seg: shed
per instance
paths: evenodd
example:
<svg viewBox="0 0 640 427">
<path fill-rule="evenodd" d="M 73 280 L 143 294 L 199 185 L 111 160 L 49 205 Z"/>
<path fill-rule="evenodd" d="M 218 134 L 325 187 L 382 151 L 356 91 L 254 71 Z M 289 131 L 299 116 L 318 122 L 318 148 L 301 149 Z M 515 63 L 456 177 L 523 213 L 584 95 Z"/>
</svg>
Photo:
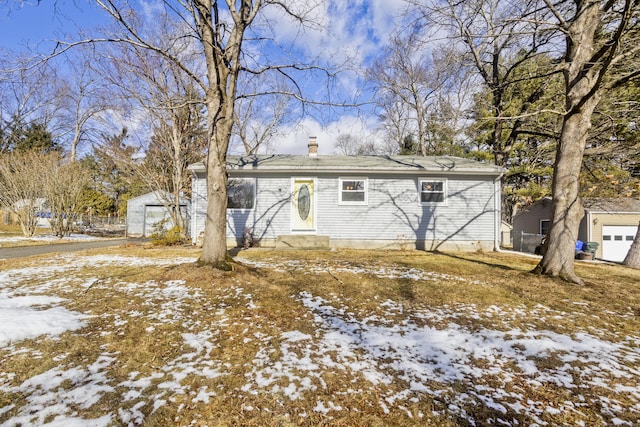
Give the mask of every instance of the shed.
<svg viewBox="0 0 640 427">
<path fill-rule="evenodd" d="M 151 237 L 160 227 L 166 230 L 171 229 L 174 225 L 171 220 L 167 206 L 173 205 L 174 197 L 170 193 L 155 192 L 151 192 L 131 199 L 127 202 L 127 235 L 139 237 Z M 190 204 L 189 200 L 185 198 L 180 198 L 180 210 L 186 226 L 188 226 Z"/>
<path fill-rule="evenodd" d="M 501 225 L 500 202 L 502 169 L 494 165 L 481 163 L 473 160 L 446 156 L 425 157 L 415 156 L 319 156 L 311 139 L 309 155 L 267 155 L 229 156 L 226 163 L 229 176 L 227 226 L 227 246 L 242 246 L 248 235 L 254 245 L 274 247 L 393 248 L 414 248 L 432 250 L 493 250 L 499 246 Z M 199 163 L 188 167 L 192 172 L 191 236 L 195 244 L 204 229 L 207 201 L 205 164 Z"/>
<path fill-rule="evenodd" d="M 513 241 L 513 228 L 512 224 L 511 224 L 506 221 L 502 220 L 501 225 L 501 245 L 504 247 L 512 247 Z"/>
<path fill-rule="evenodd" d="M 623 261 L 634 239 L 640 220 L 640 200 L 629 198 L 583 198 L 584 215 L 580 223 L 578 239 L 584 242 L 597 242 L 598 246 L 596 257 L 605 260 L 617 262 Z M 547 197 L 536 202 L 527 209 L 517 214 L 513 219 L 514 243 L 514 249 L 519 251 L 532 252 L 535 245 L 539 244 L 541 239 L 548 231 L 551 224 L 551 213 L 552 205 L 551 198 Z"/>
</svg>

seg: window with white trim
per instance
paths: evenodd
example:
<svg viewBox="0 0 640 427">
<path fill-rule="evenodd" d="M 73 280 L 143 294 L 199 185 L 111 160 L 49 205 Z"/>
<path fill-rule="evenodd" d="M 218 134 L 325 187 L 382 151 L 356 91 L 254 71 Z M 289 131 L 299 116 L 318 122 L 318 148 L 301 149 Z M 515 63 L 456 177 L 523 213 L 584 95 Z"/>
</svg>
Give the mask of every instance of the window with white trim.
<svg viewBox="0 0 640 427">
<path fill-rule="evenodd" d="M 227 209 L 253 209 L 255 204 L 255 178 L 229 178 L 227 189 L 227 202 L 228 200 Z"/>
<path fill-rule="evenodd" d="M 419 182 L 420 200 L 421 204 L 427 205 L 442 204 L 446 204 L 446 199 L 447 181 L 444 179 L 420 179 Z"/>
<path fill-rule="evenodd" d="M 365 178 L 339 178 L 339 204 L 367 205 L 368 200 L 367 192 L 368 188 L 368 180 Z"/>
</svg>

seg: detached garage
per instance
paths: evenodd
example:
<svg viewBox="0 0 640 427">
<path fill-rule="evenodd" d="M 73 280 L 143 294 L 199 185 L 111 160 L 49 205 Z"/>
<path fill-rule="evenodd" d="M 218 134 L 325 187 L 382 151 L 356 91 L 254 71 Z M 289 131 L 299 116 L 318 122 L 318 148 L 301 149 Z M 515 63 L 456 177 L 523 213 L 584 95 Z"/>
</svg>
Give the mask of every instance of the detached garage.
<svg viewBox="0 0 640 427">
<path fill-rule="evenodd" d="M 632 244 L 638 227 L 636 226 L 620 226 L 616 225 L 612 226 L 603 225 L 602 230 L 602 245 L 603 259 L 620 262 L 623 262 Z"/>
<path fill-rule="evenodd" d="M 164 194 L 156 192 L 151 192 L 129 200 L 127 204 L 127 235 L 137 237 L 150 237 L 160 228 L 167 230 L 171 229 L 174 225 L 168 210 L 166 206 L 173 203 L 174 198 L 168 193 Z M 180 209 L 185 226 L 189 226 L 187 221 L 189 209 L 189 201 L 184 198 L 180 198 Z"/>
<path fill-rule="evenodd" d="M 632 198 L 594 198 L 592 199 L 584 199 L 585 215 L 580 230 L 589 241 L 594 241 L 600 244 L 596 257 L 609 261 L 623 262 L 633 242 L 640 219 L 640 200 Z"/>
<path fill-rule="evenodd" d="M 585 214 L 580 224 L 578 239 L 584 242 L 596 242 L 599 246 L 596 252 L 596 258 L 617 262 L 622 262 L 626 256 L 635 236 L 640 220 L 640 200 L 629 198 L 584 198 L 583 202 Z M 514 249 L 522 251 L 532 251 L 549 229 L 551 222 L 551 199 L 545 197 L 514 217 Z M 531 238 L 532 245 L 525 245 L 527 238 Z"/>
</svg>

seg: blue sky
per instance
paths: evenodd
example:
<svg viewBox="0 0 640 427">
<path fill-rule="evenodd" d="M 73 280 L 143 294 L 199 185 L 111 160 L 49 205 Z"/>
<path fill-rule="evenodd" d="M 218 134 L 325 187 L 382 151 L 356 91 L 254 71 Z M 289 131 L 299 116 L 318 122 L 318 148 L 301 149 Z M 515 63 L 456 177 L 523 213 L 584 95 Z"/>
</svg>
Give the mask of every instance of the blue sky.
<svg viewBox="0 0 640 427">
<path fill-rule="evenodd" d="M 90 28 L 108 22 L 105 14 L 98 10 L 93 2 L 44 0 L 39 2 L 24 2 L 21 6 L 20 2 L 9 2 L 0 0 L 0 47 L 14 51 L 24 51 L 26 47 L 33 48 L 46 49 L 51 41 L 69 35 L 77 33 L 80 28 Z"/>
<path fill-rule="evenodd" d="M 273 15 L 268 16 L 275 24 L 279 36 L 295 43 L 311 57 L 331 56 L 349 58 L 358 67 L 380 51 L 380 45 L 385 42 L 403 4 L 403 0 L 329 0 L 314 9 L 315 18 L 327 26 L 325 30 L 308 30 L 302 38 L 295 22 L 288 22 Z M 107 25 L 112 21 L 93 1 L 71 0 L 46 0 L 27 2 L 19 0 L 0 0 L 0 52 L 3 48 L 15 52 L 25 52 L 31 48 L 43 53 L 49 52 L 56 39 L 77 39 L 77 33 L 83 29 L 90 31 L 101 25 Z M 277 144 L 278 152 L 295 153 L 305 152 L 309 135 L 317 136 L 321 154 L 330 154 L 333 149 L 332 143 L 341 132 L 365 134 L 375 127 L 374 119 L 354 112 L 329 113 L 330 120 L 321 122 L 309 117 L 294 128 L 286 131 L 284 139 Z M 342 90 L 357 92 L 359 88 L 355 79 L 347 77 L 341 82 Z M 160 3 L 154 0 L 133 2 L 142 10 L 157 8 Z"/>
</svg>

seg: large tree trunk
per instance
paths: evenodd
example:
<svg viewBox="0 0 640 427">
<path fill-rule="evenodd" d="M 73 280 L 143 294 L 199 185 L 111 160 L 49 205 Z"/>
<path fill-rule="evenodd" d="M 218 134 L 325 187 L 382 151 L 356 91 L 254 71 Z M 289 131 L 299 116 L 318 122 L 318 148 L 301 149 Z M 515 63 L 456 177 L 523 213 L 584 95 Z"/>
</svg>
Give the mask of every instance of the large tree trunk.
<svg viewBox="0 0 640 427">
<path fill-rule="evenodd" d="M 623 264 L 630 267 L 636 268 L 640 268 L 640 222 L 634 240 L 629 251 L 624 260 Z"/>
<path fill-rule="evenodd" d="M 232 121 L 228 120 L 220 120 L 214 130 L 214 142 L 210 143 L 207 162 L 207 192 L 208 200 L 202 252 L 199 262 L 225 270 L 229 269 L 227 258 L 226 231 L 227 188 L 226 154 Z"/>
<path fill-rule="evenodd" d="M 587 0 L 577 0 L 575 15 L 566 28 L 566 50 L 563 73 L 565 84 L 565 112 L 559 142 L 557 147 L 552 188 L 552 224 L 546 240 L 546 252 L 534 272 L 555 277 L 579 284 L 583 283 L 574 270 L 575 245 L 577 240 L 580 221 L 584 214 L 583 207 L 579 197 L 579 176 L 582 164 L 584 150 L 593 112 L 602 95 L 598 74 L 600 70 L 591 63 L 595 45 L 596 31 L 600 26 L 600 11 L 598 2 Z"/>
<path fill-rule="evenodd" d="M 591 113 L 597 102 L 596 98 L 591 98 L 585 107 L 589 110 L 565 116 L 562 128 L 560 141 L 557 147 L 552 190 L 553 195 L 552 204 L 552 224 L 545 243 L 546 247 L 545 255 L 533 272 L 558 277 L 571 282 L 582 284 L 582 280 L 576 275 L 574 269 L 575 245 L 578 238 L 579 225 L 584 213 L 583 205 L 579 197 L 579 174 L 581 169 L 584 150 L 588 131 L 591 125 Z"/>
<path fill-rule="evenodd" d="M 229 28 L 220 22 L 218 4 L 209 0 L 200 1 L 196 2 L 200 21 L 201 40 L 203 44 L 210 88 L 207 92 L 207 109 L 209 132 L 207 167 L 207 214 L 203 239 L 203 249 L 199 262 L 224 270 L 231 269 L 227 258 L 226 235 L 227 185 L 226 157 L 233 125 L 238 80 L 241 69 L 241 54 L 245 31 L 264 4 L 245 0 L 238 2 L 227 2 L 234 24 Z M 222 46 L 225 38 L 226 46 Z"/>
</svg>

